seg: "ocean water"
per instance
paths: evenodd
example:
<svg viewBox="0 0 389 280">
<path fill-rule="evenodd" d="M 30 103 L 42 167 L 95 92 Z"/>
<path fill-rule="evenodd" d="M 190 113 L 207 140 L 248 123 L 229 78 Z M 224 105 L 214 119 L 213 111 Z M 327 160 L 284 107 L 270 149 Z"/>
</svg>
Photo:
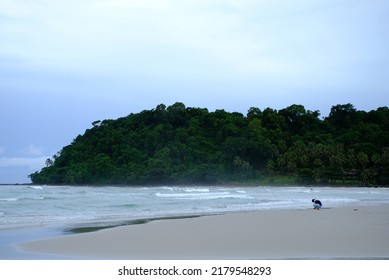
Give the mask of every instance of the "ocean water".
<svg viewBox="0 0 389 280">
<path fill-rule="evenodd" d="M 230 212 L 281 209 L 307 209 L 312 208 L 311 199 L 316 198 L 321 200 L 324 208 L 389 204 L 389 188 L 333 187 L 223 187 L 219 186 L 201 187 L 170 186 L 152 187 L 108 187 L 64 186 L 46 186 L 2 185 L 0 189 L 0 230 L 40 227 L 53 227 L 68 228 L 118 225 L 134 220 L 173 217 L 217 214 Z"/>
</svg>

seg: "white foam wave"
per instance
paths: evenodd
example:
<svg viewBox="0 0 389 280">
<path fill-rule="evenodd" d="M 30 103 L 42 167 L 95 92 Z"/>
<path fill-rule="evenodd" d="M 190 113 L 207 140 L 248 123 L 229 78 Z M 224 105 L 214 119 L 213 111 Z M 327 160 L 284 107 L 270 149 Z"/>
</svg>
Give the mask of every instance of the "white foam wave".
<svg viewBox="0 0 389 280">
<path fill-rule="evenodd" d="M 0 201 L 11 202 L 15 202 L 21 200 L 42 200 L 46 198 L 42 196 L 38 196 L 40 197 L 27 197 L 11 198 L 13 197 L 9 198 L 0 198 Z"/>
<path fill-rule="evenodd" d="M 38 190 L 43 190 L 43 187 L 39 186 L 27 186 L 27 188 Z"/>
<path fill-rule="evenodd" d="M 208 192 L 211 191 L 207 188 L 200 188 L 192 187 L 194 188 L 184 187 L 169 187 L 166 186 L 158 188 L 160 189 L 173 192 L 204 192 Z"/>
<path fill-rule="evenodd" d="M 186 189 L 182 189 L 186 192 L 199 192 L 201 193 L 206 192 L 210 192 L 210 190 L 205 188 L 184 188 Z"/>
<path fill-rule="evenodd" d="M 14 202 L 19 200 L 19 198 L 1 198 L 0 201 L 10 202 Z"/>
<path fill-rule="evenodd" d="M 361 200 L 348 198 L 332 198 L 327 200 L 325 199 L 321 199 L 321 200 L 324 206 L 325 205 L 332 206 L 330 205 L 337 206 L 341 206 L 351 204 L 355 204 L 361 202 Z"/>
<path fill-rule="evenodd" d="M 329 201 L 336 202 L 356 202 L 361 201 L 357 199 L 347 198 L 332 198 L 330 199 L 329 200 Z"/>
<path fill-rule="evenodd" d="M 22 197 L 18 199 L 20 200 L 43 200 L 46 198 L 42 196 L 37 196 L 39 197 Z"/>
<path fill-rule="evenodd" d="M 172 191 L 179 189 L 180 188 L 174 187 L 169 187 L 163 186 L 165 187 L 160 187 L 160 189 Z"/>
<path fill-rule="evenodd" d="M 202 192 L 204 193 L 201 192 L 197 193 L 156 193 L 155 196 L 158 197 L 165 198 L 180 199 L 201 200 L 222 199 L 234 198 L 247 199 L 252 199 L 249 196 L 240 194 L 233 194 L 228 192 L 210 193 Z"/>
<path fill-rule="evenodd" d="M 200 214 L 206 214 L 241 211 L 280 209 L 308 209 L 312 207 L 311 199 L 315 197 L 321 200 L 325 208 L 360 205 L 373 205 L 383 203 L 389 203 L 389 189 L 337 188 L 319 188 L 302 187 L 298 188 L 278 187 L 258 187 L 192 186 L 166 186 L 141 188 L 103 187 L 99 188 L 83 187 L 43 186 L 44 191 L 34 190 L 27 190 L 25 186 L 0 186 L 0 227 L 15 227 L 27 225 L 65 224 L 96 222 L 96 225 L 102 221 L 121 221 L 141 218 L 177 216 Z M 98 201 L 99 207 L 95 208 Z"/>
</svg>

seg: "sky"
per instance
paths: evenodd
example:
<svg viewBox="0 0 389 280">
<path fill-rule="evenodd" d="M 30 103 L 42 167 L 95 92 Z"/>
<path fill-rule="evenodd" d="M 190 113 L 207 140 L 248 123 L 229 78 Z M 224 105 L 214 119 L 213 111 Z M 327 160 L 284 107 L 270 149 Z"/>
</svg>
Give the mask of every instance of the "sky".
<svg viewBox="0 0 389 280">
<path fill-rule="evenodd" d="M 304 105 L 307 110 L 319 110 L 322 117 L 327 117 L 333 105 L 351 103 L 359 110 L 369 111 L 389 105 L 389 1 L 380 0 L 204 0 L 0 0 L 0 183 L 29 183 L 28 175 L 44 167 L 45 160 L 55 154 L 90 127 L 94 120 L 113 119 L 153 108 L 162 103 L 168 106 L 181 101 L 188 107 L 207 108 L 211 111 L 218 109 L 246 114 L 250 107 L 282 109 L 294 104 Z"/>
</svg>

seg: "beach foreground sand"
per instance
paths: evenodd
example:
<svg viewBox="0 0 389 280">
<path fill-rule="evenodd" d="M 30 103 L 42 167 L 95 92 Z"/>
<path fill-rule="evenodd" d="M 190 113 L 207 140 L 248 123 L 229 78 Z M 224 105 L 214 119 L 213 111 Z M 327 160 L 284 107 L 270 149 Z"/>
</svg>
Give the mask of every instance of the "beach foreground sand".
<svg viewBox="0 0 389 280">
<path fill-rule="evenodd" d="M 185 219 L 157 220 L 146 224 L 117 227 L 90 233 L 76 234 L 19 244 L 18 248 L 23 250 L 71 256 L 75 258 L 106 259 L 137 259 L 141 260 L 172 259 L 353 259 L 389 259 L 389 205 L 383 206 L 353 207 L 316 210 L 284 210 L 262 211 L 246 213 L 236 213 Z"/>
</svg>

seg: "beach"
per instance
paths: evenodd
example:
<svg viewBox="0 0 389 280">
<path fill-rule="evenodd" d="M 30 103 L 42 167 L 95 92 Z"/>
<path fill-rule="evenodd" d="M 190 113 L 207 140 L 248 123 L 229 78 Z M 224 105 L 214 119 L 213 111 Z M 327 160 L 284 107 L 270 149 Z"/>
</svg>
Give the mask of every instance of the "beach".
<svg viewBox="0 0 389 280">
<path fill-rule="evenodd" d="M 15 245 L 20 250 L 31 252 L 50 254 L 54 256 L 66 256 L 76 259 L 136 259 L 140 260 L 179 259 L 197 260 L 212 259 L 389 259 L 389 204 L 378 206 L 352 206 L 336 208 L 283 210 L 268 210 L 221 214 L 191 218 L 156 220 L 143 224 L 115 227 L 93 232 L 61 236 L 47 239 L 31 241 Z"/>
</svg>

